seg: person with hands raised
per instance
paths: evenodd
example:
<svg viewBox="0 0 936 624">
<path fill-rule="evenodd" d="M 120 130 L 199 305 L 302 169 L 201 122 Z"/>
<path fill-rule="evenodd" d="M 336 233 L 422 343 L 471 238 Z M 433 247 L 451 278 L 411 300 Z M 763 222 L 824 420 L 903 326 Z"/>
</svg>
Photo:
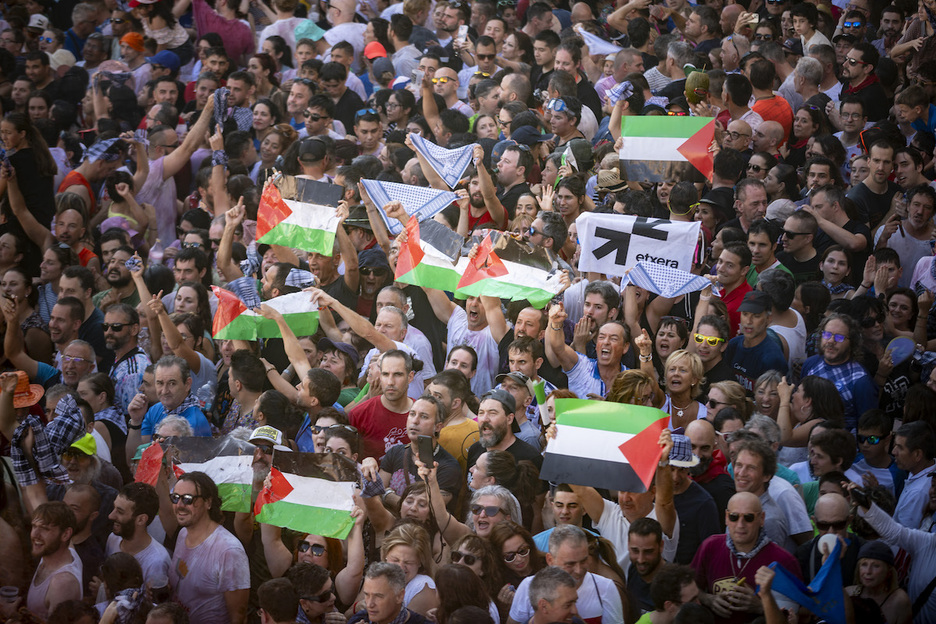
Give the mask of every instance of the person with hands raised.
<svg viewBox="0 0 936 624">
<path fill-rule="evenodd" d="M 568 316 L 561 304 L 554 304 L 550 307 L 545 337 L 545 348 L 546 356 L 552 366 L 560 367 L 568 377 L 568 388 L 581 397 L 604 397 L 616 376 L 625 368 L 621 363 L 621 358 L 629 348 L 629 333 L 625 326 L 615 321 L 609 321 L 598 327 L 595 341 L 597 357 L 593 359 L 565 344 L 563 324 Z M 580 333 L 592 327 L 576 327 Z"/>
</svg>

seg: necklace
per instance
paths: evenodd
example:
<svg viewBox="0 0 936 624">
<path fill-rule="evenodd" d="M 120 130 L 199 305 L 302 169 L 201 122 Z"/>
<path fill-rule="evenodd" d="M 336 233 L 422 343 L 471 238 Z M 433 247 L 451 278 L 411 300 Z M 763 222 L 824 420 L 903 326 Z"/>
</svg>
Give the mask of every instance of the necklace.
<svg viewBox="0 0 936 624">
<path fill-rule="evenodd" d="M 684 415 L 684 411 L 690 407 L 692 403 L 690 399 L 690 403 L 683 407 L 677 406 L 671 396 L 671 408 L 676 410 L 676 414 L 675 414 L 677 418 L 682 418 Z"/>
</svg>

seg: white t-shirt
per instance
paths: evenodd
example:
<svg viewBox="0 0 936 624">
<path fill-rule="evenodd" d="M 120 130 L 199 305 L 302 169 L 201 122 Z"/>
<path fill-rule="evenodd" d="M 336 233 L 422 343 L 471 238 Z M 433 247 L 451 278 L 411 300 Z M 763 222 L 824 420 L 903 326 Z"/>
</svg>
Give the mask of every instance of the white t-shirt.
<svg viewBox="0 0 936 624">
<path fill-rule="evenodd" d="M 407 607 L 414 598 L 426 587 L 435 590 L 436 588 L 434 581 L 431 577 L 423 574 L 417 574 L 412 580 L 408 582 L 405 588 L 404 601 L 403 606 Z"/>
<path fill-rule="evenodd" d="M 629 567 L 628 534 L 630 523 L 624 515 L 619 505 L 607 500 L 603 500 L 604 508 L 599 521 L 595 526 L 602 536 L 610 541 L 615 549 L 621 569 L 627 573 Z M 663 558 L 669 562 L 674 561 L 678 545 L 680 524 L 677 517 L 674 528 L 672 538 L 663 533 Z M 655 508 L 645 517 L 657 519 Z"/>
<path fill-rule="evenodd" d="M 579 617 L 588 624 L 623 624 L 623 611 L 619 593 L 613 582 L 607 578 L 590 573 L 586 573 L 582 583 L 577 589 L 578 597 L 576 607 Z M 533 577 L 531 576 L 524 579 L 516 591 L 509 614 L 510 619 L 516 622 L 527 622 L 535 613 L 529 597 L 529 586 Z"/>
<path fill-rule="evenodd" d="M 479 330 L 469 330 L 467 313 L 460 306 L 456 306 L 449 320 L 447 331 L 447 347 L 450 351 L 458 345 L 467 344 L 476 350 L 478 358 L 477 371 L 471 382 L 472 393 L 479 397 L 494 387 L 496 374 L 499 368 L 499 355 L 497 342 L 493 337 L 489 326 Z"/>
<path fill-rule="evenodd" d="M 134 555 L 142 569 L 144 581 L 160 577 L 169 577 L 171 565 L 171 558 L 166 548 L 153 538 L 148 546 Z M 109 556 L 120 551 L 121 537 L 111 533 L 108 537 L 106 544 L 106 555 Z"/>
<path fill-rule="evenodd" d="M 170 569 L 170 582 L 176 600 L 187 607 L 191 621 L 209 624 L 230 624 L 230 619 L 225 600 L 225 592 L 250 588 L 249 562 L 243 546 L 235 536 L 219 525 L 213 533 L 192 550 L 186 546 L 187 529 L 183 528 L 178 537 Z"/>
<path fill-rule="evenodd" d="M 760 497 L 766 516 L 765 530 L 771 539 L 789 552 L 795 552 L 797 545 L 790 536 L 805 532 L 811 532 L 813 528 L 804 501 L 795 487 L 783 478 L 775 477 L 770 480 L 767 492 Z"/>
</svg>

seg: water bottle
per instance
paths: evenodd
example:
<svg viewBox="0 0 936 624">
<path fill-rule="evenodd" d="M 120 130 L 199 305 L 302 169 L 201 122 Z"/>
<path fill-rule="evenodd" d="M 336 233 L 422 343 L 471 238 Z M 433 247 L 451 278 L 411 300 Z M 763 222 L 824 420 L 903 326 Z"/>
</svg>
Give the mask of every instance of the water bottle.
<svg viewBox="0 0 936 624">
<path fill-rule="evenodd" d="M 163 260 L 164 256 L 164 248 L 159 238 L 157 238 L 153 246 L 151 247 L 149 255 L 150 262 L 156 264 L 161 264 Z"/>
<path fill-rule="evenodd" d="M 207 414 L 211 411 L 214 398 L 214 390 L 210 384 L 206 383 L 196 391 L 196 397 L 203 412 Z"/>
</svg>

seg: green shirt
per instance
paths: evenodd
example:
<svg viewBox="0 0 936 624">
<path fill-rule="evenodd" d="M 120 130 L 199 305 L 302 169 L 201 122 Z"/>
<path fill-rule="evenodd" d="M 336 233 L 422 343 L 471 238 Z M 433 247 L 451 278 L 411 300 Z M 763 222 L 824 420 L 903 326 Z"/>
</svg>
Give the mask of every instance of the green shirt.
<svg viewBox="0 0 936 624">
<path fill-rule="evenodd" d="M 753 288 L 756 286 L 758 279 L 759 273 L 756 269 L 753 263 L 752 263 L 749 268 L 746 278 L 747 283 Z M 793 274 L 790 270 L 777 260 L 767 269 L 779 269 L 786 272 L 792 276 Z"/>
</svg>

